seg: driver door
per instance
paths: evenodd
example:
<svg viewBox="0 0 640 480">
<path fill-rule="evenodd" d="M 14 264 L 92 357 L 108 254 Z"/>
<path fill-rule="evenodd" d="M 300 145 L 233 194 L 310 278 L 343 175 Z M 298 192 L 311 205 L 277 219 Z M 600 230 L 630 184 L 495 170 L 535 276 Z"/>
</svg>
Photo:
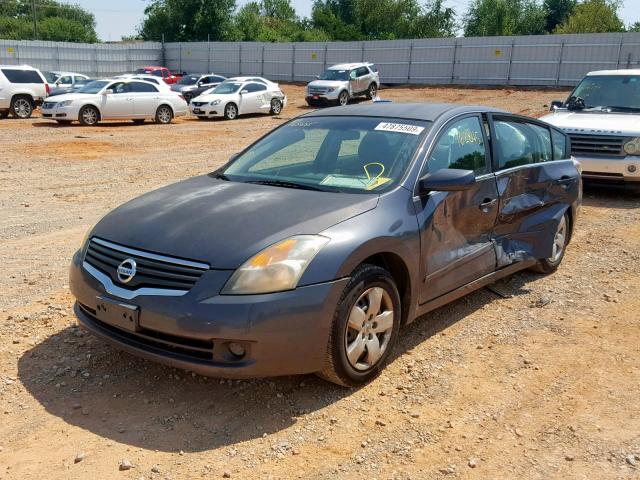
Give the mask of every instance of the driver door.
<svg viewBox="0 0 640 480">
<path fill-rule="evenodd" d="M 250 83 L 242 87 L 241 91 L 246 92 L 241 94 L 240 111 L 241 114 L 254 113 L 258 113 L 264 111 L 265 98 L 266 94 L 266 86 L 258 83 Z"/>
<path fill-rule="evenodd" d="M 101 116 L 103 119 L 114 118 L 132 118 L 134 113 L 134 105 L 133 98 L 130 92 L 129 84 L 124 82 L 118 82 L 109 86 L 108 88 L 114 91 L 111 94 L 103 95 L 101 111 Z"/>
<path fill-rule="evenodd" d="M 473 114 L 452 120 L 444 129 L 429 151 L 426 163 L 421 176 L 443 169 L 454 169 L 473 170 L 477 179 L 470 189 L 462 191 L 433 191 L 420 197 L 416 191 L 414 198 L 414 205 L 421 232 L 421 273 L 424 283 L 420 297 L 420 303 L 427 302 L 494 271 L 496 267 L 496 255 L 492 237 L 498 211 L 498 193 L 495 177 L 491 172 L 491 160 L 484 120 L 480 115 Z"/>
</svg>

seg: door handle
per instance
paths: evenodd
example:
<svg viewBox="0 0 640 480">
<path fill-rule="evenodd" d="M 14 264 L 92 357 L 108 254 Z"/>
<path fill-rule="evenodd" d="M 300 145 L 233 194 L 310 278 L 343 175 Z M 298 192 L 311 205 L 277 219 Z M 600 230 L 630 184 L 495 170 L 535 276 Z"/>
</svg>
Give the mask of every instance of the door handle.
<svg viewBox="0 0 640 480">
<path fill-rule="evenodd" d="M 497 204 L 498 200 L 497 198 L 492 199 L 488 198 L 486 198 L 479 206 L 479 207 L 482 211 L 486 213 L 487 212 L 493 207 Z"/>
<path fill-rule="evenodd" d="M 554 183 L 561 186 L 562 188 L 567 189 L 574 182 L 574 178 L 570 176 L 564 175 L 559 179 L 557 181 L 556 179 Z"/>
</svg>

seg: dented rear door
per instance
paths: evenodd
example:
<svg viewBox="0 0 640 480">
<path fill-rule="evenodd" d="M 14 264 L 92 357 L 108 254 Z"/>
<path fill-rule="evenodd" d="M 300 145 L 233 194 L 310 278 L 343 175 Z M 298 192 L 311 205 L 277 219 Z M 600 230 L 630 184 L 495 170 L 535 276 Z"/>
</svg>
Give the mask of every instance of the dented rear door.
<svg viewBox="0 0 640 480">
<path fill-rule="evenodd" d="M 569 141 L 565 135 L 544 123 L 523 117 L 493 114 L 489 116 L 494 167 L 499 198 L 498 217 L 494 233 L 498 269 L 519 261 L 546 258 L 551 256 L 554 236 L 559 222 L 567 210 L 571 213 L 571 205 L 579 199 L 581 194 L 580 174 L 574 161 L 569 158 Z"/>
</svg>

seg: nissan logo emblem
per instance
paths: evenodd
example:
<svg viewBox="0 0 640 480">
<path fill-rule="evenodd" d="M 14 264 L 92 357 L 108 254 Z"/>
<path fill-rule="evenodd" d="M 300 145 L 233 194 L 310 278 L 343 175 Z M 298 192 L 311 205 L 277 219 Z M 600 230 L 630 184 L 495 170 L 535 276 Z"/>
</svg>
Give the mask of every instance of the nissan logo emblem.
<svg viewBox="0 0 640 480">
<path fill-rule="evenodd" d="M 136 273 L 136 268 L 137 266 L 135 260 L 130 258 L 125 260 L 117 267 L 117 274 L 119 281 L 125 284 L 131 281 L 135 277 Z"/>
</svg>

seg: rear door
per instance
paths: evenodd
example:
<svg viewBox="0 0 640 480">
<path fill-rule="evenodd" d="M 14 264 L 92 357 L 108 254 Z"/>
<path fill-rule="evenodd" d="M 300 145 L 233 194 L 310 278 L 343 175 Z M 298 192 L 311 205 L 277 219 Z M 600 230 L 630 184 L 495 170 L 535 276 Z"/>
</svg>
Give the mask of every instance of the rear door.
<svg viewBox="0 0 640 480">
<path fill-rule="evenodd" d="M 496 264 L 496 258 L 492 235 L 497 217 L 498 195 L 495 178 L 491 171 L 491 156 L 483 119 L 478 113 L 455 118 L 443 128 L 439 136 L 430 149 L 421 176 L 443 169 L 454 169 L 473 170 L 476 175 L 475 183 L 470 190 L 451 192 L 431 192 L 425 196 L 414 196 L 414 204 L 421 232 L 421 272 L 425 282 L 421 294 L 420 303 L 424 303 L 494 271 Z"/>
<path fill-rule="evenodd" d="M 133 101 L 134 117 L 151 117 L 155 115 L 159 101 L 159 93 L 156 86 L 146 83 L 133 81 L 135 82 L 130 82 L 129 87 Z"/>
<path fill-rule="evenodd" d="M 494 235 L 496 244 L 498 268 L 520 261 L 550 257 L 555 233 L 559 221 L 572 204 L 581 197 L 580 175 L 575 163 L 569 157 L 570 146 L 567 136 L 545 123 L 524 117 L 500 114 L 489 115 L 494 156 L 494 168 L 500 200 L 498 217 Z"/>
</svg>

